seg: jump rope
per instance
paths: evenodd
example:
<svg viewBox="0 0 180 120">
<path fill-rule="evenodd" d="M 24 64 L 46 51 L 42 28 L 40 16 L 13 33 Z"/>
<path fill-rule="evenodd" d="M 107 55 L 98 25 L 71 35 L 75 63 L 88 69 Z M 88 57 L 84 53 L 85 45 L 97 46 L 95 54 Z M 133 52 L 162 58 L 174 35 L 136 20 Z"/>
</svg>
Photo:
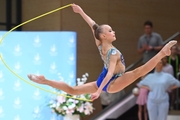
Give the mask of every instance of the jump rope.
<svg viewBox="0 0 180 120">
<path fill-rule="evenodd" d="M 76 99 L 81 101 L 85 101 L 92 102 L 92 100 L 81 98 L 77 98 L 70 96 L 68 96 L 64 94 L 62 94 L 48 90 L 44 88 L 40 87 L 37 85 L 33 84 L 27 80 L 23 78 L 20 76 L 9 67 L 3 58 L 1 54 L 0 57 L 0 58 L 2 62 L 8 70 L 21 80 L 32 86 L 33 86 L 39 89 L 50 93 L 53 94 L 60 96 L 63 96 L 67 98 L 71 98 Z M 64 6 L 63 6 L 59 8 L 55 9 L 45 13 L 33 18 L 26 21 L 14 27 L 3 35 L 0 41 L 0 45 L 1 45 L 6 36 L 10 33 L 17 28 L 26 24 L 33 21 L 48 15 L 61 10 L 71 6 L 73 4 L 69 4 Z"/>
</svg>

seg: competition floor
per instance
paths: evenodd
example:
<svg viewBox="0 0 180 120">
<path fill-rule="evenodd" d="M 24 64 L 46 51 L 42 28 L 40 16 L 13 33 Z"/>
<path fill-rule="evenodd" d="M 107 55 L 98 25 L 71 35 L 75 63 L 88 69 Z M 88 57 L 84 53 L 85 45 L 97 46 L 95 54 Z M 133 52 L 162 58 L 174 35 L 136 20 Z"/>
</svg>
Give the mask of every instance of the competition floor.
<svg viewBox="0 0 180 120">
<path fill-rule="evenodd" d="M 180 114 L 179 116 L 177 115 L 168 115 L 168 119 L 166 120 L 180 120 Z"/>
<path fill-rule="evenodd" d="M 138 108 L 138 106 L 136 105 L 124 114 L 115 120 L 138 120 L 137 114 Z M 169 111 L 167 120 L 180 120 L 180 111 L 178 110 L 173 110 Z M 112 119 L 108 119 L 106 120 L 110 120 Z"/>
</svg>

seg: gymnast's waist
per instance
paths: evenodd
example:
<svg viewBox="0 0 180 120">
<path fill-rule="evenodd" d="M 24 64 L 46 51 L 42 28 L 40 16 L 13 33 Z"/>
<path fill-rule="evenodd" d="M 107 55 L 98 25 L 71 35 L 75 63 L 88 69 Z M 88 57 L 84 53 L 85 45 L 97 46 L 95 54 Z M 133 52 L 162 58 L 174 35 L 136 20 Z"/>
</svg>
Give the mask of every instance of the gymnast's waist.
<svg viewBox="0 0 180 120">
<path fill-rule="evenodd" d="M 115 73 L 114 72 L 113 77 L 119 77 L 123 75 L 125 73 L 118 72 L 120 73 Z M 108 71 L 108 68 L 104 67 L 103 70 L 105 73 L 106 75 Z"/>
</svg>

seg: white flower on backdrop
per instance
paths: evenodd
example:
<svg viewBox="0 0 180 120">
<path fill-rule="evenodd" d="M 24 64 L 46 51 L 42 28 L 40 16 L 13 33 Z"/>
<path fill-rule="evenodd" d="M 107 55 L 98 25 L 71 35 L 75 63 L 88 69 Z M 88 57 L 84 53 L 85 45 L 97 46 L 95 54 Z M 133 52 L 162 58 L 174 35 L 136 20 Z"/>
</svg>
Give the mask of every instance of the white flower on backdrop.
<svg viewBox="0 0 180 120">
<path fill-rule="evenodd" d="M 51 74 L 56 74 L 57 72 L 57 68 L 56 70 L 57 67 L 55 62 L 53 62 L 52 64 L 51 62 L 50 69 L 51 70 L 49 70 Z"/>
<path fill-rule="evenodd" d="M 19 44 L 17 44 L 14 48 L 14 54 L 15 56 L 19 56 L 22 55 L 21 48 Z"/>
<path fill-rule="evenodd" d="M 19 97 L 17 97 L 14 101 L 14 108 L 16 109 L 20 109 L 22 107 L 21 102 Z"/>
<path fill-rule="evenodd" d="M 39 36 L 36 36 L 34 40 L 33 46 L 36 47 L 41 47 L 41 44 Z"/>
<path fill-rule="evenodd" d="M 19 44 L 18 43 L 15 47 L 15 52 L 20 52 L 21 49 Z"/>
<path fill-rule="evenodd" d="M 19 70 L 20 68 L 21 67 L 19 62 L 18 61 L 15 65 L 15 69 Z"/>
<path fill-rule="evenodd" d="M 61 74 L 62 73 L 59 73 L 57 74 L 60 81 L 64 81 L 64 79 Z"/>
<path fill-rule="evenodd" d="M 59 73 L 57 74 L 59 79 L 59 81 L 61 81 L 65 82 L 69 85 L 71 86 L 72 84 L 71 80 L 72 81 L 73 78 L 74 80 L 75 74 L 73 71 L 69 73 L 67 81 L 65 81 L 62 75 L 60 74 L 62 73 Z"/>
<path fill-rule="evenodd" d="M 54 61 L 51 65 L 51 69 L 54 70 L 56 69 L 56 63 Z"/>
<path fill-rule="evenodd" d="M 16 115 L 14 118 L 14 120 L 21 120 L 19 115 Z"/>
<path fill-rule="evenodd" d="M 34 64 L 36 65 L 40 65 L 41 63 L 41 59 L 40 61 L 41 58 L 39 54 L 40 53 L 36 53 L 36 55 L 34 57 Z"/>
<path fill-rule="evenodd" d="M 35 100 L 41 100 L 41 96 L 40 91 L 38 88 L 34 91 L 33 98 Z"/>
<path fill-rule="evenodd" d="M 34 58 L 35 61 L 39 61 L 40 59 L 39 53 L 37 53 Z"/>
<path fill-rule="evenodd" d="M 15 72 L 19 73 L 23 72 L 21 70 L 21 66 L 19 62 L 17 62 L 16 64 L 15 62 L 14 69 L 15 67 Z"/>
<path fill-rule="evenodd" d="M 73 36 L 69 38 L 69 41 L 68 46 L 71 47 L 75 47 L 75 42 L 76 44 L 75 39 Z"/>
<path fill-rule="evenodd" d="M 86 73 L 82 75 L 82 78 L 77 78 L 77 84 L 78 86 L 83 84 L 86 83 L 87 79 L 88 76 L 89 78 L 89 75 L 90 74 Z"/>
<path fill-rule="evenodd" d="M 55 44 L 51 46 L 51 52 L 55 52 L 56 50 L 56 48 Z"/>
<path fill-rule="evenodd" d="M 74 54 L 71 54 L 69 57 L 68 63 L 70 64 L 68 65 L 74 65 L 75 63 L 75 58 Z"/>
<path fill-rule="evenodd" d="M 39 96 L 40 94 L 40 93 L 39 89 L 36 89 L 36 91 L 34 93 L 35 96 Z"/>
<path fill-rule="evenodd" d="M 34 118 L 38 118 L 42 115 L 40 115 L 40 110 L 39 106 L 36 106 L 34 109 L 33 116 Z"/>
<path fill-rule="evenodd" d="M 21 84 L 19 80 L 19 78 L 16 82 L 15 80 L 14 86 L 14 90 L 17 91 L 21 91 L 22 89 Z"/>
<path fill-rule="evenodd" d="M 57 56 L 58 52 L 57 51 L 56 46 L 57 45 L 53 44 L 50 49 L 50 55 L 53 56 Z"/>
</svg>

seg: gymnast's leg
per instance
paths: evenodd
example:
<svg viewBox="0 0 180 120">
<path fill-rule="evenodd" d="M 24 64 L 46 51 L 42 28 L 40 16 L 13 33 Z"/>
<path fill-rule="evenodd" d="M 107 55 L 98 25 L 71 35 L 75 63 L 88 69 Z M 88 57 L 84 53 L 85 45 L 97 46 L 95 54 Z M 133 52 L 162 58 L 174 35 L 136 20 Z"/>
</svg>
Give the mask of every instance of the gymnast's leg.
<svg viewBox="0 0 180 120">
<path fill-rule="evenodd" d="M 38 76 L 30 74 L 29 73 L 28 78 L 34 82 L 41 84 L 48 85 L 54 88 L 56 88 L 60 90 L 64 91 L 69 94 L 74 95 L 86 94 L 90 94 L 96 92 L 98 88 L 97 87 L 96 82 L 92 82 L 88 83 L 78 86 L 72 87 L 65 83 L 66 82 L 58 81 L 48 80 L 43 76 Z"/>
<path fill-rule="evenodd" d="M 134 70 L 127 72 L 120 77 L 119 77 L 109 85 L 108 90 L 108 92 L 112 93 L 117 92 L 123 89 L 132 83 L 140 77 L 145 75 L 154 68 L 159 61 L 164 57 L 167 56 L 169 56 L 171 52 L 170 49 L 171 47 L 177 43 L 178 42 L 174 40 L 172 41 L 171 41 L 164 46 L 161 51 L 157 54 L 151 59 L 146 63 L 143 65 L 139 67 Z"/>
</svg>

